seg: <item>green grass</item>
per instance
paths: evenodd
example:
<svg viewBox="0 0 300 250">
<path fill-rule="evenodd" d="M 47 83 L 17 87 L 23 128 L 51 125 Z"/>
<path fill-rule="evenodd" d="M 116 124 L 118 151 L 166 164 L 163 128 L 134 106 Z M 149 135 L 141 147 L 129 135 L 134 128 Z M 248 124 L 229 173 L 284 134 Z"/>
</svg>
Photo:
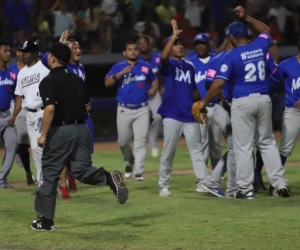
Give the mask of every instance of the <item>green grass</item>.
<svg viewBox="0 0 300 250">
<path fill-rule="evenodd" d="M 293 197 L 287 199 L 268 197 L 266 192 L 259 193 L 253 201 L 241 201 L 217 198 L 204 194 L 195 193 L 195 175 L 173 175 L 170 181 L 173 197 L 163 198 L 158 196 L 157 176 L 146 178 L 144 182 L 135 182 L 131 180 L 126 180 L 130 193 L 129 201 L 123 205 L 119 205 L 114 197 L 107 187 L 97 187 L 80 184 L 78 193 L 72 194 L 72 199 L 68 201 L 57 200 L 57 207 L 55 221 L 56 231 L 40 233 L 30 229 L 29 223 L 36 215 L 34 208 L 34 196 L 30 195 L 35 187 L 22 187 L 9 190 L 0 190 L 0 249 L 132 249 L 183 249 L 246 249 L 299 249 L 300 219 L 299 200 L 300 188 L 299 181 L 300 169 L 296 167 L 289 167 L 286 171 L 286 176 L 290 181 Z M 115 168 L 124 169 L 120 152 L 116 151 L 98 152 L 93 157 L 94 165 L 103 166 L 109 170 Z M 191 168 L 187 147 L 179 147 L 175 159 L 174 169 L 184 169 Z M 14 166 L 8 180 L 14 182 L 24 181 L 24 170 Z M 157 171 L 159 160 L 148 157 L 146 169 L 150 172 Z M 300 143 L 288 160 L 292 161 L 300 161 Z M 225 188 L 225 179 L 222 184 Z"/>
</svg>

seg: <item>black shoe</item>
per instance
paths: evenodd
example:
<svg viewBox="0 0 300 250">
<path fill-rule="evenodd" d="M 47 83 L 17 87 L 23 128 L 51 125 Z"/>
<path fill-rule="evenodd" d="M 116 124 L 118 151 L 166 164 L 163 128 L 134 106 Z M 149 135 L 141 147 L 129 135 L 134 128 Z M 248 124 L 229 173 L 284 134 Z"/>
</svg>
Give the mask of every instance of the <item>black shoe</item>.
<svg viewBox="0 0 300 250">
<path fill-rule="evenodd" d="M 281 188 L 278 190 L 278 193 L 281 198 L 282 197 L 289 197 L 291 196 L 291 192 L 288 186 L 286 186 Z"/>
<path fill-rule="evenodd" d="M 120 172 L 116 170 L 115 170 L 108 174 L 107 179 L 108 177 L 107 183 L 113 191 L 116 196 L 118 201 L 120 204 L 124 204 L 127 201 L 128 197 L 128 190 L 123 181 L 122 176 Z"/>
<path fill-rule="evenodd" d="M 27 184 L 28 186 L 32 185 L 36 185 L 35 184 L 34 178 L 31 172 L 27 172 L 26 174 Z"/>
<path fill-rule="evenodd" d="M 132 166 L 126 166 L 125 169 L 124 177 L 126 178 L 130 178 L 132 174 L 133 169 Z"/>
<path fill-rule="evenodd" d="M 254 199 L 254 192 L 255 191 L 251 190 L 245 193 L 241 192 L 243 191 L 238 191 L 235 195 L 235 199 Z"/>
<path fill-rule="evenodd" d="M 274 196 L 278 197 L 279 196 L 278 191 L 279 190 L 275 189 L 270 183 L 269 192 L 269 196 Z"/>
<path fill-rule="evenodd" d="M 51 231 L 55 230 L 54 224 L 53 220 L 49 220 L 43 217 L 39 218 L 38 219 L 31 222 L 31 227 L 33 230 L 42 231 Z"/>
<path fill-rule="evenodd" d="M 263 180 L 261 176 L 256 176 L 254 180 L 254 185 L 253 183 L 254 191 L 257 192 L 260 190 L 262 190 L 266 191 L 267 189 L 264 184 L 263 181 Z"/>
</svg>

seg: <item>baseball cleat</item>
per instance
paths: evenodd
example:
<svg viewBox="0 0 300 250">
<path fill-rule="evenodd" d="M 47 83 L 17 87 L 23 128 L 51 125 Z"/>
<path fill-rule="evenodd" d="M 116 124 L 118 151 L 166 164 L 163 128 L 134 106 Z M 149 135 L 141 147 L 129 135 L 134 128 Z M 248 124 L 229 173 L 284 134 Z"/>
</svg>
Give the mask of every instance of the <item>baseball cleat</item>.
<svg viewBox="0 0 300 250">
<path fill-rule="evenodd" d="M 55 230 L 54 224 L 53 220 L 47 220 L 47 223 L 43 217 L 42 218 L 35 220 L 34 219 L 31 223 L 31 227 L 33 230 L 40 231 L 51 231 Z"/>
<path fill-rule="evenodd" d="M 218 197 L 220 197 L 220 198 L 225 196 L 224 192 L 220 189 L 222 188 L 212 188 L 214 187 L 207 186 L 203 184 L 202 185 L 203 189 L 204 189 L 210 193 Z"/>
<path fill-rule="evenodd" d="M 5 181 L 0 183 L 0 188 L 6 188 L 7 189 L 14 188 L 14 186 L 13 186 L 7 182 Z"/>
<path fill-rule="evenodd" d="M 209 191 L 205 190 L 202 185 L 203 184 L 197 183 L 197 185 L 196 192 L 203 193 L 209 193 Z"/>
<path fill-rule="evenodd" d="M 239 191 L 236 193 L 234 198 L 237 199 L 254 199 L 254 192 L 255 191 L 251 190 L 249 191 L 245 193 L 244 193 L 241 191 Z"/>
<path fill-rule="evenodd" d="M 76 180 L 75 177 L 74 177 L 70 175 L 68 175 L 67 182 L 67 183 L 69 190 L 70 190 L 75 193 L 77 192 Z"/>
<path fill-rule="evenodd" d="M 116 196 L 119 203 L 122 204 L 126 203 L 126 202 L 128 198 L 128 190 L 123 181 L 122 176 L 120 172 L 116 170 L 115 170 L 111 172 L 112 182 L 113 180 L 113 185 L 111 185 L 111 187 L 113 191 Z"/>
<path fill-rule="evenodd" d="M 33 185 L 35 185 L 35 180 L 33 174 L 31 172 L 27 172 L 26 174 L 27 184 L 28 186 Z"/>
<path fill-rule="evenodd" d="M 132 167 L 130 166 L 126 166 L 124 176 L 126 178 L 130 178 L 132 174 Z"/>
<path fill-rule="evenodd" d="M 159 195 L 159 196 L 164 197 L 172 196 L 171 195 L 171 193 L 168 188 L 162 188 L 161 190 L 160 188 Z"/>
<path fill-rule="evenodd" d="M 71 199 L 70 195 L 69 194 L 68 187 L 63 187 L 59 186 L 57 189 L 59 196 L 61 200 L 67 200 Z"/>
<path fill-rule="evenodd" d="M 289 197 L 291 196 L 291 192 L 288 186 L 283 187 L 279 188 L 277 192 L 279 193 L 277 194 L 281 197 L 286 197 L 284 198 Z"/>
<path fill-rule="evenodd" d="M 15 161 L 17 165 L 21 168 L 24 168 L 24 166 L 22 162 L 21 158 L 19 154 L 16 154 L 15 157 Z"/>
<path fill-rule="evenodd" d="M 143 181 L 144 179 L 142 175 L 136 175 L 135 177 L 135 181 Z"/>
</svg>

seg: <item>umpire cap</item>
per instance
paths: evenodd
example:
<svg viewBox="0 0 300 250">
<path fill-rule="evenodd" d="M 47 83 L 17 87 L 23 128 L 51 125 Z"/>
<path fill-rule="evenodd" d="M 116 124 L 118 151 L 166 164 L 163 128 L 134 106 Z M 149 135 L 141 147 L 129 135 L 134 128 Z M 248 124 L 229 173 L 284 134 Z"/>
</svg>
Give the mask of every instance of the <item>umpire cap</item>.
<svg viewBox="0 0 300 250">
<path fill-rule="evenodd" d="M 68 63 L 70 59 L 71 55 L 71 51 L 69 47 L 65 44 L 58 42 L 59 43 L 55 43 L 51 48 L 49 52 L 55 57 L 65 63 Z"/>
<path fill-rule="evenodd" d="M 37 53 L 39 50 L 39 46 L 35 43 L 31 41 L 25 41 L 22 46 L 19 50 L 21 51 L 30 52 L 36 51 Z"/>
</svg>

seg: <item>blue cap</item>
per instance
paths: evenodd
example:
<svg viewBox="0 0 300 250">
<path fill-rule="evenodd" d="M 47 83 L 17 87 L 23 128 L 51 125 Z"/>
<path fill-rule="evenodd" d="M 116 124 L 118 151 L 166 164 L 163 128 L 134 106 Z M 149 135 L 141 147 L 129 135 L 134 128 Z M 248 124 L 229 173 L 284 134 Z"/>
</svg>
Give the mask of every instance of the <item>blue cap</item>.
<svg viewBox="0 0 300 250">
<path fill-rule="evenodd" d="M 229 28 L 229 34 L 236 37 L 247 37 L 248 35 L 247 27 L 244 23 L 240 22 L 235 22 L 231 24 Z"/>
<path fill-rule="evenodd" d="M 209 38 L 207 34 L 203 33 L 198 33 L 194 38 L 194 42 L 196 42 L 209 43 Z"/>
<path fill-rule="evenodd" d="M 167 38 L 166 39 L 164 43 L 165 46 L 167 43 L 168 43 L 172 36 L 170 36 Z M 174 43 L 175 43 L 180 40 L 182 39 L 180 37 L 176 37 L 176 39 Z"/>
</svg>

